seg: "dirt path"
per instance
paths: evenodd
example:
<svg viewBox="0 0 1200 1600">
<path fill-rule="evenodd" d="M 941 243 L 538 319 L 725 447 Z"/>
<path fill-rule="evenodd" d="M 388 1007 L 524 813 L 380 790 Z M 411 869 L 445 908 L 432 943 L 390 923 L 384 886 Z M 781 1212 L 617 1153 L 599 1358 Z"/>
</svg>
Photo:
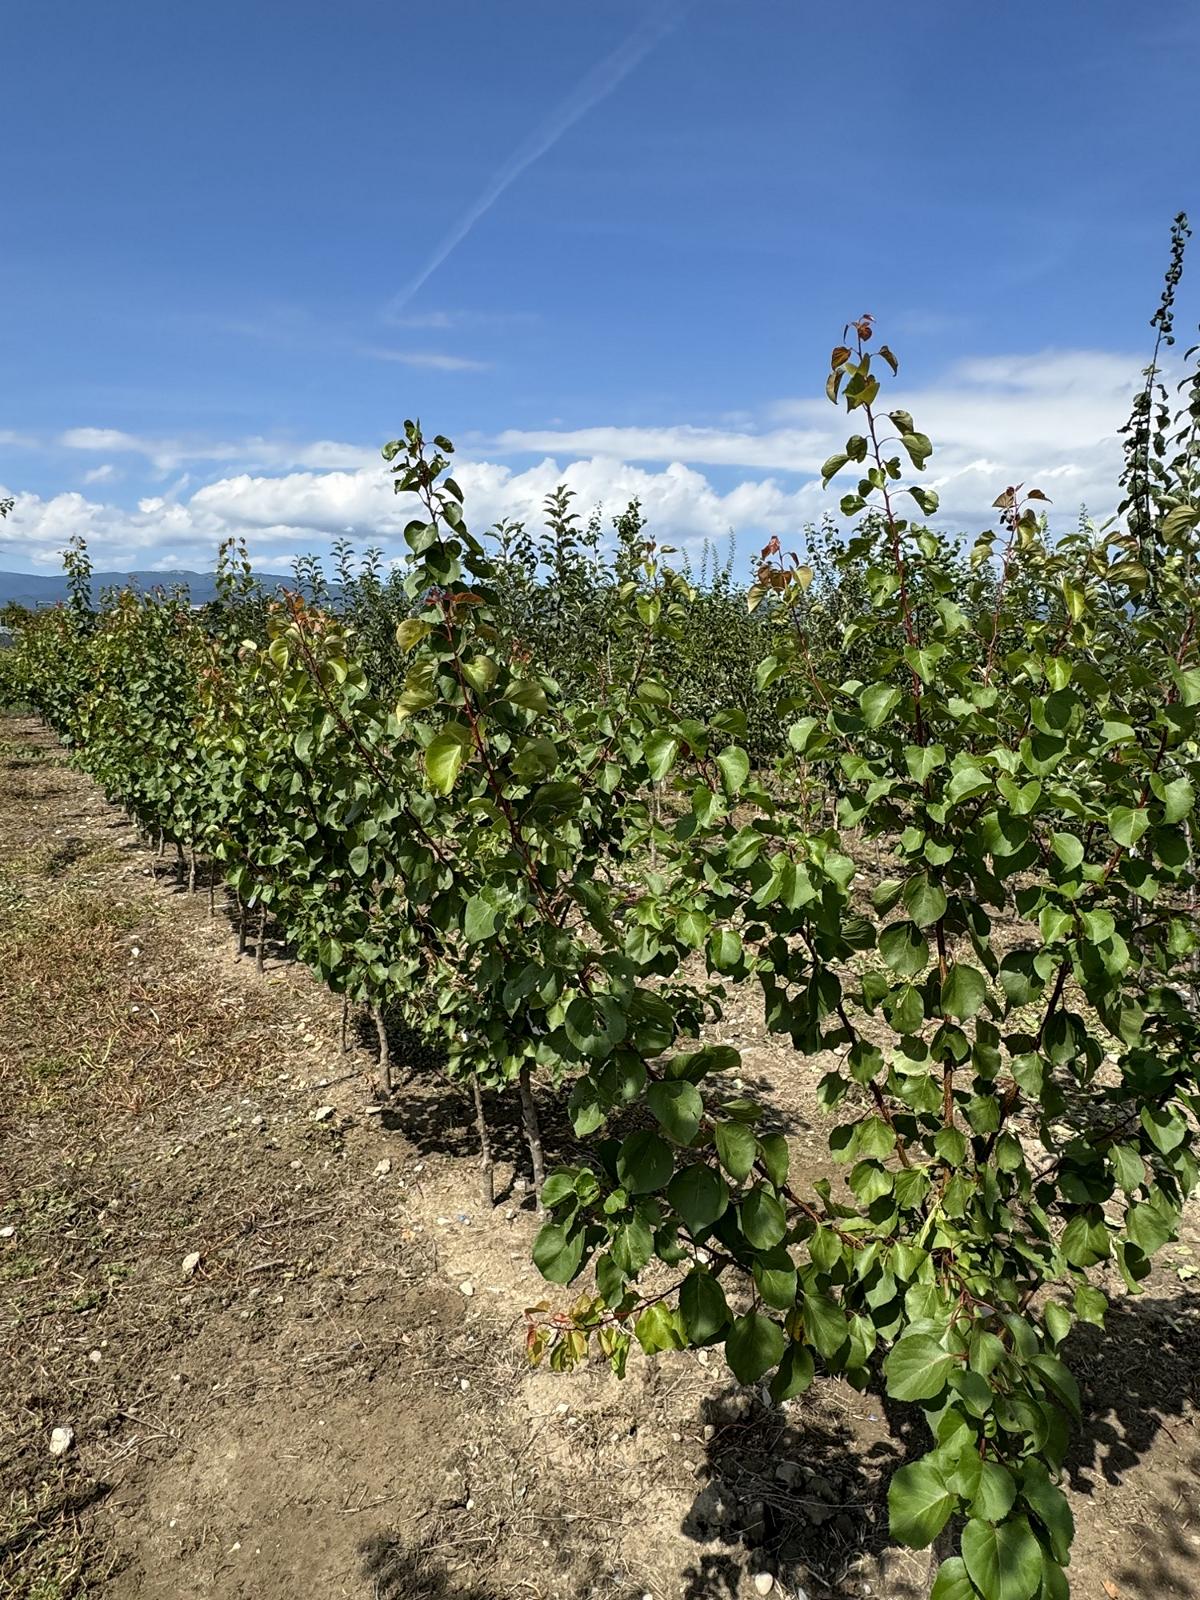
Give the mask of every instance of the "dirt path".
<svg viewBox="0 0 1200 1600">
<path fill-rule="evenodd" d="M 500 1205 L 485 1217 L 478 1208 L 471 1107 L 436 1078 L 418 1076 L 392 1113 L 372 1108 L 368 1054 L 339 1055 L 337 1002 L 274 950 L 264 977 L 239 960 L 224 905 L 210 922 L 205 893 L 190 896 L 32 721 L 0 723 L 0 1579 L 21 1600 L 349 1597 L 574 1600 L 706 1599 L 754 1594 L 753 1574 L 775 1573 L 777 1595 L 915 1597 L 924 1586 L 925 1558 L 886 1548 L 882 1485 L 906 1449 L 907 1419 L 838 1383 L 824 1382 L 780 1412 L 731 1387 L 716 1355 L 633 1360 L 623 1385 L 599 1367 L 563 1378 L 526 1369 L 520 1352 L 522 1310 L 548 1290 L 528 1263 L 532 1230 L 516 1130 L 497 1103 Z M 1076 1452 L 1072 1498 L 1079 1527 L 1073 1593 L 1101 1599 L 1200 1595 L 1200 1538 L 1194 1396 L 1200 1341 L 1188 1279 L 1200 1244 L 1194 1219 L 1143 1297 L 1115 1304 L 1104 1350 L 1084 1332 L 1075 1358 L 1095 1422 Z M 762 1033 L 752 995 L 739 996 L 717 1031 L 744 1048 L 746 1080 L 765 1089 L 802 1166 L 824 1162 L 824 1133 L 808 1073 Z M 73 1431 L 65 1454 L 50 1454 L 53 1429 Z"/>
</svg>

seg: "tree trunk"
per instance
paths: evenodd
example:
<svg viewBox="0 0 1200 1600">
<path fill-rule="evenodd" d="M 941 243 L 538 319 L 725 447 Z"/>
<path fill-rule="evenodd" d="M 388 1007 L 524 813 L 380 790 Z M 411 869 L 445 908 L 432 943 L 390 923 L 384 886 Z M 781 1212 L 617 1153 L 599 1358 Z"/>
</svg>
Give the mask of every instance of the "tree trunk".
<svg viewBox="0 0 1200 1600">
<path fill-rule="evenodd" d="M 256 948 L 256 966 L 259 973 L 263 973 L 265 969 L 265 948 L 267 913 L 265 904 L 260 910 Z"/>
<path fill-rule="evenodd" d="M 470 1079 L 476 1114 L 476 1122 L 480 1144 L 480 1186 L 481 1200 L 485 1207 L 491 1208 L 495 1205 L 494 1182 L 494 1165 L 489 1134 L 480 1087 L 476 1074 L 472 1073 Z"/>
<path fill-rule="evenodd" d="M 177 839 L 175 842 L 177 868 L 182 872 L 186 864 L 182 845 Z"/>
<path fill-rule="evenodd" d="M 197 868 L 195 846 L 189 846 L 188 855 L 188 890 L 189 894 L 194 893 L 196 888 L 196 874 Z"/>
<path fill-rule="evenodd" d="M 390 1094 L 393 1086 L 390 1050 L 382 1009 L 379 1005 L 375 1005 L 370 1009 L 376 1028 L 378 1043 L 378 1062 L 380 1087 L 385 1094 Z"/>
<path fill-rule="evenodd" d="M 538 1214 L 542 1213 L 542 1192 L 544 1180 L 544 1162 L 541 1135 L 536 1103 L 532 1088 L 530 1067 L 526 1065 L 521 1068 L 519 1076 L 519 1089 L 522 1112 L 523 1127 L 531 1158 L 535 1198 Z"/>
<path fill-rule="evenodd" d="M 237 896 L 238 918 L 238 947 L 237 954 L 240 959 L 246 952 L 247 944 L 247 909 L 239 890 Z"/>
<path fill-rule="evenodd" d="M 165 856 L 166 844 L 166 833 L 160 830 L 158 836 L 157 854 L 160 859 Z"/>
<path fill-rule="evenodd" d="M 344 1055 L 348 1053 L 349 995 L 344 993 L 342 999 L 340 1035 L 340 1054 Z"/>
</svg>

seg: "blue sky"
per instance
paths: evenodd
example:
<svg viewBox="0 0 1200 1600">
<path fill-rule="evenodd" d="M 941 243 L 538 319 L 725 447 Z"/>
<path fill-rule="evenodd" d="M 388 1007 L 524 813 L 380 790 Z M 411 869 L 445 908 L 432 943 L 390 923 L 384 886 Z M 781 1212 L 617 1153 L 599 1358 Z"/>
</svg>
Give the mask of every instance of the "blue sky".
<svg viewBox="0 0 1200 1600">
<path fill-rule="evenodd" d="M 207 0 L 203 6 L 47 0 L 5 10 L 0 146 L 4 247 L 0 255 L 0 484 L 19 504 L 0 534 L 0 566 L 47 571 L 71 532 L 87 534 L 100 565 L 206 566 L 220 537 L 243 531 L 258 561 L 276 567 L 346 531 L 396 551 L 397 513 L 376 463 L 378 447 L 411 413 L 459 442 L 473 522 L 530 514 L 558 478 L 612 509 L 639 492 L 660 534 L 690 543 L 733 527 L 747 553 L 766 531 L 792 537 L 826 505 L 812 470 L 838 441 L 836 416 L 821 398 L 827 351 L 847 317 L 870 309 L 903 361 L 899 394 L 941 448 L 928 469 L 949 515 L 973 532 L 997 491 L 1016 478 L 1043 481 L 1061 517 L 1110 505 L 1116 433 L 1145 353 L 1173 212 L 1200 208 L 1194 94 L 1200 51 L 1200 9 L 1190 0 L 1136 7 L 1105 0 L 856 7 L 785 0 L 611 0 L 604 8 L 546 0 L 474 0 L 413 9 L 366 0 Z"/>
</svg>

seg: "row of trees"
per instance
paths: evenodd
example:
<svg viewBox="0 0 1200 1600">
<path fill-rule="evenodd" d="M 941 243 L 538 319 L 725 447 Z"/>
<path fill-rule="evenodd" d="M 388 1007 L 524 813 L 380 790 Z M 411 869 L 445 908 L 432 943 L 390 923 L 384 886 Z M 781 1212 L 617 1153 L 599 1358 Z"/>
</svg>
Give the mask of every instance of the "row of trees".
<svg viewBox="0 0 1200 1600">
<path fill-rule="evenodd" d="M 633 1339 L 647 1352 L 720 1344 L 736 1377 L 792 1398 L 824 1370 L 922 1408 L 929 1449 L 892 1478 L 892 1535 L 913 1547 L 940 1542 L 937 1600 L 1057 1600 L 1066 1593 L 1072 1517 L 1057 1480 L 1080 1395 L 1063 1350 L 1076 1319 L 1102 1324 L 1112 1272 L 1135 1294 L 1195 1182 L 1198 1035 L 1192 825 L 1197 778 L 1200 378 L 1188 379 L 1181 410 L 1166 409 L 1156 363 L 1129 428 L 1121 522 L 1049 541 L 1035 488 L 1000 495 L 997 527 L 968 554 L 926 525 L 937 498 L 920 477 L 933 447 L 910 416 L 882 397 L 897 360 L 863 317 L 833 352 L 827 390 L 855 429 L 824 475 L 851 479 L 841 507 L 856 529 L 846 545 L 804 562 L 768 544 L 731 657 L 746 679 L 700 703 L 684 697 L 697 617 L 721 590 L 670 568 L 631 510 L 610 568 L 558 498 L 548 534 L 561 568 L 510 528 L 492 548 L 469 533 L 447 443 L 412 424 L 384 450 L 398 491 L 417 505 L 399 575 L 375 580 L 400 615 L 392 635 L 311 593 L 269 604 L 255 635 L 248 573 L 225 551 L 219 602 L 201 617 L 177 601 L 118 595 L 97 615 L 79 601 L 25 627 L 7 671 L 100 781 L 142 823 L 217 863 L 244 904 L 269 910 L 298 956 L 355 1002 L 394 1008 L 442 1049 L 448 1073 L 520 1094 L 545 1216 L 534 1258 L 551 1284 L 585 1283 L 572 1308 L 533 1319 L 530 1353 L 563 1368 L 597 1350 L 621 1373 Z M 701 1039 L 731 983 L 759 984 L 767 1027 L 793 1042 L 798 1072 L 817 1064 L 838 1183 L 796 1170 L 763 1105 L 725 1086 L 738 1052 Z M 586 1158 L 541 1180 L 534 1077 L 566 1101 Z M 1169 341 L 1174 279 L 1155 323 Z"/>
</svg>

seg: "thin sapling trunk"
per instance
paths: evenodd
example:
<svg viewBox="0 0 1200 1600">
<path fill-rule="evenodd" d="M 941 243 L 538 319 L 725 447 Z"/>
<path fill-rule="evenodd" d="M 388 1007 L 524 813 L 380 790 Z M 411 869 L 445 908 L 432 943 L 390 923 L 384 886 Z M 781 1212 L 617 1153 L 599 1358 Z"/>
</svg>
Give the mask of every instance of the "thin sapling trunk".
<svg viewBox="0 0 1200 1600">
<path fill-rule="evenodd" d="M 389 1094 L 393 1089 L 392 1067 L 390 1049 L 382 1008 L 377 1004 L 370 1009 L 376 1028 L 378 1043 L 378 1066 L 380 1087 L 385 1094 Z"/>
<path fill-rule="evenodd" d="M 492 1208 L 495 1204 L 494 1181 L 494 1164 L 489 1133 L 479 1081 L 476 1074 L 472 1073 L 470 1079 L 480 1145 L 480 1156 L 479 1160 L 481 1201 L 485 1207 Z"/>
<path fill-rule="evenodd" d="M 542 1194 L 544 1179 L 544 1161 L 541 1134 L 536 1102 L 532 1087 L 530 1067 L 526 1065 L 521 1068 L 518 1081 L 524 1134 L 530 1151 L 536 1206 L 540 1215 L 542 1209 Z"/>
</svg>

